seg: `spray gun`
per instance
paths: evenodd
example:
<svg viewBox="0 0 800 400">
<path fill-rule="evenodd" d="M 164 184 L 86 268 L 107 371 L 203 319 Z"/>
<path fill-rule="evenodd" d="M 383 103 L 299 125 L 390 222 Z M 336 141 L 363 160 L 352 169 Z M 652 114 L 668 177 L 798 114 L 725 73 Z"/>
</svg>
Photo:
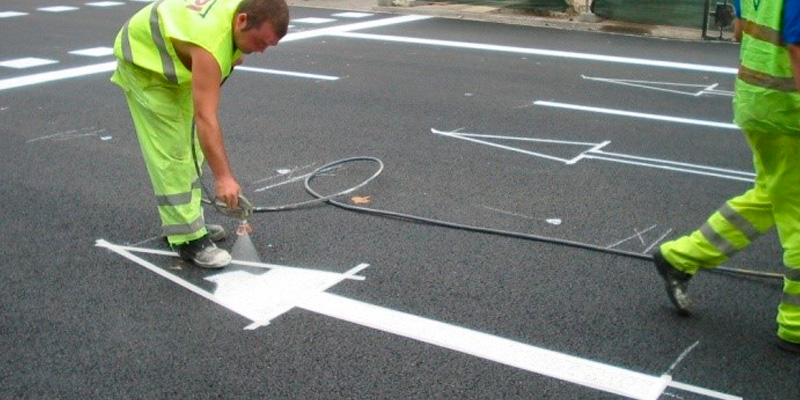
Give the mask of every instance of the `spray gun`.
<svg viewBox="0 0 800 400">
<path fill-rule="evenodd" d="M 237 235 L 241 236 L 252 232 L 252 228 L 247 220 L 253 213 L 253 207 L 247 198 L 240 194 L 238 197 L 238 207 L 231 209 L 226 204 L 218 200 L 214 202 L 215 209 L 222 214 L 240 221 L 240 223 L 236 231 Z"/>
</svg>

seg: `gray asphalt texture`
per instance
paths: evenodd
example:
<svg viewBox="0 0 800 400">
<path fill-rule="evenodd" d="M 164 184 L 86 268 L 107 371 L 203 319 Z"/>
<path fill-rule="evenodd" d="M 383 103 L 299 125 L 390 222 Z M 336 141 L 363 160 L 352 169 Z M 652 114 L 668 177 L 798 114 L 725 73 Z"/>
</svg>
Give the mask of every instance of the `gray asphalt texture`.
<svg viewBox="0 0 800 400">
<path fill-rule="evenodd" d="M 248 197 L 257 205 L 276 205 L 308 200 L 301 181 L 258 192 L 285 168 L 303 172 L 346 157 L 367 156 L 381 159 L 386 169 L 374 182 L 349 196 L 370 196 L 368 207 L 641 253 L 659 242 L 694 230 L 726 199 L 749 188 L 746 182 L 597 160 L 583 160 L 573 165 L 434 134 L 430 130 L 594 143 L 610 141 L 603 151 L 752 172 L 750 153 L 739 131 L 533 105 L 540 100 L 721 122 L 732 121 L 730 96 L 692 96 L 584 79 L 590 77 L 713 85 L 719 90 L 733 90 L 733 75 L 563 58 L 329 36 L 287 42 L 247 60 L 246 66 L 340 77 L 334 81 L 236 71 L 225 85 L 220 114 L 233 168 Z M 163 250 L 155 204 L 123 95 L 105 73 L 0 91 L 1 232 L 5 275 L 0 281 L 0 399 L 614 399 L 618 396 L 302 310 L 293 309 L 256 330 L 244 330 L 250 321 L 169 281 L 119 255 L 95 246 L 95 240 Z M 266 263 L 340 272 L 366 262 L 365 281 L 348 280 L 328 289 L 330 293 L 654 376 L 662 376 L 686 349 L 699 342 L 672 370 L 673 380 L 747 399 L 796 399 L 800 394 L 798 358 L 775 346 L 775 313 L 782 289 L 778 280 L 701 272 L 689 289 L 697 303 L 693 317 L 676 315 L 651 264 L 638 259 L 555 244 L 458 230 L 346 211 L 327 204 L 286 212 L 253 216 L 253 243 Z M 736 67 L 738 47 L 734 44 L 689 42 L 435 18 L 357 32 Z M 116 31 L 143 3 L 129 1 L 114 7 L 90 7 L 83 3 L 10 0 L 0 10 L 29 12 L 26 16 L 0 19 L 0 62 L 25 57 L 56 59 L 60 63 L 22 70 L 0 67 L 0 80 L 114 60 L 68 54 L 75 49 L 112 45 Z M 738 268 L 780 273 L 781 254 L 775 233 L 769 233 L 725 265 Z M 211 274 L 163 256 L 149 256 L 148 261 L 208 291 L 215 289 L 205 278 Z M 371 173 L 373 165 L 361 162 L 319 178 L 323 190 L 343 189 Z M 335 18 L 326 25 L 293 23 L 292 33 L 358 22 L 330 16 L 342 10 L 292 7 L 292 18 Z M 497 143 L 571 159 L 587 148 L 491 139 Z M 706 399 L 715 398 L 668 387 L 660 399 Z M 47 14 L 35 8 L 69 4 L 81 10 Z M 207 219 L 233 230 L 237 224 L 208 210 Z M 366 21 L 393 17 L 375 12 Z M 221 246 L 232 248 L 233 236 Z"/>
</svg>

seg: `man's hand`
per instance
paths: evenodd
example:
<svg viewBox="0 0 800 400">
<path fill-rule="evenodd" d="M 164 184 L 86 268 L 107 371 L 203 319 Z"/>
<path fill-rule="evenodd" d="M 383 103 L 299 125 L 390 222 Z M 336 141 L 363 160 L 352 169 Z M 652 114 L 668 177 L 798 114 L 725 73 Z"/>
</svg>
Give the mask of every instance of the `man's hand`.
<svg viewBox="0 0 800 400">
<path fill-rule="evenodd" d="M 215 179 L 216 189 L 215 194 L 218 199 L 227 205 L 228 209 L 236 209 L 239 205 L 239 196 L 241 193 L 241 188 L 237 181 L 231 177 L 227 179 Z"/>
</svg>

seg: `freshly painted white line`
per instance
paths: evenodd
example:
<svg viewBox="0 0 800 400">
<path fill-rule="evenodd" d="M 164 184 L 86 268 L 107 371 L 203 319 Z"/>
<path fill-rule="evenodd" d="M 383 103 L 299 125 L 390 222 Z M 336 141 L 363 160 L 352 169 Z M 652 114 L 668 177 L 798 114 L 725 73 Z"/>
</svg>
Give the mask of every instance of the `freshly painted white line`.
<svg viewBox="0 0 800 400">
<path fill-rule="evenodd" d="M 288 71 L 269 69 L 260 68 L 243 66 L 236 66 L 235 69 L 246 71 L 255 72 L 278 75 L 306 78 L 319 80 L 334 81 L 340 79 L 339 77 L 333 76 L 304 73 Z"/>
<path fill-rule="evenodd" d="M 521 153 L 565 163 L 568 163 L 567 159 L 552 156 L 540 153 L 525 150 L 509 146 L 507 146 L 491 142 L 477 139 L 470 137 L 463 136 L 457 133 L 440 131 L 432 128 L 431 131 L 432 133 L 454 138 L 486 145 L 502 149 Z"/>
<path fill-rule="evenodd" d="M 72 54 L 85 56 L 96 57 L 108 56 L 113 55 L 113 48 L 109 47 L 93 47 L 95 48 L 90 48 L 71 51 L 68 54 Z"/>
<path fill-rule="evenodd" d="M 79 9 L 78 7 L 66 6 L 52 6 L 50 7 L 45 7 L 37 8 L 38 11 L 51 12 L 55 13 L 62 12 L 77 10 Z"/>
<path fill-rule="evenodd" d="M 429 45 L 433 46 L 491 51 L 573 59 L 626 64 L 669 68 L 685 70 L 709 72 L 734 75 L 738 72 L 737 68 L 679 62 L 626 57 L 611 56 L 598 54 L 570 52 L 532 48 L 453 41 L 384 35 L 357 33 L 342 31 L 340 32 L 331 32 L 330 35 L 334 36 L 390 42 Z"/>
<path fill-rule="evenodd" d="M 634 399 L 658 399 L 669 382 L 669 378 L 656 377 L 609 365 L 537 347 L 465 328 L 354 300 L 333 294 L 321 292 L 297 304 L 301 308 L 338 319 L 416 340 L 550 377 Z"/>
<path fill-rule="evenodd" d="M 351 31 L 367 29 L 423 20 L 431 18 L 427 16 L 410 15 L 401 16 L 357 23 L 318 29 L 288 34 L 282 39 L 280 43 L 288 42 L 310 38 L 332 35 Z"/>
<path fill-rule="evenodd" d="M 664 164 L 685 167 L 697 170 L 704 170 L 720 172 L 735 175 L 754 178 L 757 175 L 753 172 L 706 166 L 660 159 L 641 157 L 618 153 L 601 151 L 597 149 L 590 149 L 588 153 L 599 154 L 602 156 L 609 156 L 609 158 L 619 158 L 635 160 L 658 164 Z"/>
<path fill-rule="evenodd" d="M 344 12 L 340 13 L 333 14 L 331 15 L 335 17 L 346 18 L 353 18 L 355 19 L 362 18 L 374 15 L 375 14 L 370 13 L 356 12 Z"/>
<path fill-rule="evenodd" d="M 573 104 L 545 101 L 539 101 L 532 103 L 541 106 L 592 112 L 604 114 L 616 115 L 639 118 L 697 125 L 719 128 L 739 130 L 739 127 L 732 123 L 719 122 L 669 116 L 620 110 L 597 107 L 577 105 Z"/>
<path fill-rule="evenodd" d="M 22 16 L 27 15 L 29 14 L 25 12 L 7 11 L 0 11 L 0 18 L 8 18 Z"/>
<path fill-rule="evenodd" d="M 663 165 L 619 159 L 599 156 L 594 156 L 590 154 L 586 154 L 583 158 L 590 159 L 608 161 L 631 165 L 642 166 L 679 172 L 683 172 L 692 174 L 708 176 L 740 181 L 751 183 L 754 182 L 754 178 L 749 178 L 738 176 L 706 172 L 694 169 L 684 168 L 680 168 Z"/>
<path fill-rule="evenodd" d="M 9 68 L 22 69 L 40 66 L 58 63 L 58 61 L 54 60 L 45 59 L 30 57 L 25 58 L 15 59 L 0 62 L 0 66 Z"/>
<path fill-rule="evenodd" d="M 15 88 L 59 80 L 113 71 L 116 67 L 116 62 L 111 62 L 44 73 L 8 79 L 0 80 L 0 91 Z M 287 34 L 281 41 L 281 43 L 328 35 L 332 33 L 386 26 L 427 19 L 432 17 L 409 15 L 351 24 L 327 28 L 317 29 L 303 32 Z M 314 79 L 329 79 L 335 77 L 328 77 L 321 75 Z M 0 17 L 4 16 L 2 12 L 0 12 Z"/>
<path fill-rule="evenodd" d="M 94 2 L 86 3 L 84 4 L 88 6 L 101 7 L 108 7 L 117 6 L 125 4 L 126 3 L 121 2 L 111 1 L 103 1 L 99 2 Z"/>
<path fill-rule="evenodd" d="M 322 18 L 309 17 L 305 18 L 295 19 L 290 22 L 296 23 L 317 24 L 323 24 L 333 22 L 337 21 L 335 20 L 337 19 L 326 18 Z"/>
<path fill-rule="evenodd" d="M 48 82 L 59 80 L 72 78 L 113 71 L 116 67 L 116 61 L 104 63 L 49 72 L 19 77 L 0 80 L 0 91 L 15 88 L 33 85 Z"/>
</svg>

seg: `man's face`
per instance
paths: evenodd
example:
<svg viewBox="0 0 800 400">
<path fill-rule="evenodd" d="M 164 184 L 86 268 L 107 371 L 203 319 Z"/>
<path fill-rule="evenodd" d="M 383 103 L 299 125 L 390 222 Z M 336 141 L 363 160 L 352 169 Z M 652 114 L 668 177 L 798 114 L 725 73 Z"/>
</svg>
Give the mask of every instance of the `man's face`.
<svg viewBox="0 0 800 400">
<path fill-rule="evenodd" d="M 263 52 L 269 47 L 277 45 L 280 38 L 274 33 L 271 25 L 267 22 L 262 23 L 260 27 L 253 27 L 245 30 L 247 23 L 247 14 L 241 13 L 236 15 L 233 22 L 233 37 L 236 47 L 245 54 L 249 54 L 255 52 Z"/>
</svg>

